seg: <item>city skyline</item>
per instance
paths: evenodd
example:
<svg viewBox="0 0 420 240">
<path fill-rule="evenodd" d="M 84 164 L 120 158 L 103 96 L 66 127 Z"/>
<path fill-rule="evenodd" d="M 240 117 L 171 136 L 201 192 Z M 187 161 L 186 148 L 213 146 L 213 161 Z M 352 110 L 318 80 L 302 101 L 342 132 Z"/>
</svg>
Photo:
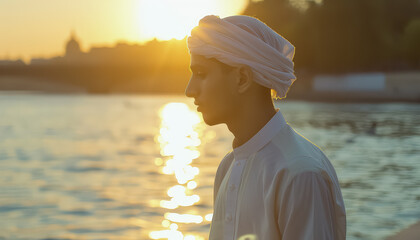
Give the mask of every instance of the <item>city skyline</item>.
<svg viewBox="0 0 420 240">
<path fill-rule="evenodd" d="M 178 0 L 175 5 L 169 0 L 128 0 L 120 1 L 112 0 L 104 2 L 99 0 L 84 1 L 78 0 L 65 0 L 61 1 L 43 0 L 34 1 L 14 0 L 15 1 L 6 0 L 0 2 L 0 56 L 1 60 L 16 60 L 20 59 L 27 63 L 33 58 L 49 58 L 65 54 L 63 44 L 69 40 L 70 32 L 74 31 L 80 42 L 81 51 L 85 51 L 93 47 L 111 47 L 121 42 L 132 44 L 142 44 L 155 38 L 159 40 L 168 40 L 172 38 L 181 39 L 185 37 L 202 16 L 210 14 L 218 15 L 222 17 L 241 13 L 246 6 L 247 0 L 235 0 L 227 2 L 220 0 L 204 0 L 200 1 L 188 0 Z"/>
</svg>

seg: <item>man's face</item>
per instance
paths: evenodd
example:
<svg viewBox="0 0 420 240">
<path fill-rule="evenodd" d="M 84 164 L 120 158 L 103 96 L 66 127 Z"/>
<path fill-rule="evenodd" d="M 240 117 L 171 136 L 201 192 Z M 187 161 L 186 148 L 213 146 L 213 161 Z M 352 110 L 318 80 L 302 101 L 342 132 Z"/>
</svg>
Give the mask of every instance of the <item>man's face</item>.
<svg viewBox="0 0 420 240">
<path fill-rule="evenodd" d="M 194 103 L 198 106 L 197 111 L 201 112 L 204 120 L 208 125 L 214 125 L 226 122 L 235 115 L 235 107 L 237 103 L 237 100 L 235 88 L 235 81 L 236 73 L 235 69 L 227 70 L 226 66 L 214 59 L 208 59 L 200 55 L 192 55 L 191 58 L 190 68 L 192 73 L 190 80 L 185 92 L 188 97 L 192 97 L 195 99 Z"/>
</svg>

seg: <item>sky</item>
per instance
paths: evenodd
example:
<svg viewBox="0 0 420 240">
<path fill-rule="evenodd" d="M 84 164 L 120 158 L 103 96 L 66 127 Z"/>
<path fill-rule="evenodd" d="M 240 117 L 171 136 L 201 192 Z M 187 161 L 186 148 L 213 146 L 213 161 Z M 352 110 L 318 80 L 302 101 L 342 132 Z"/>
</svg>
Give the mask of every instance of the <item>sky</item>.
<svg viewBox="0 0 420 240">
<path fill-rule="evenodd" d="M 156 37 L 161 40 L 168 40 L 172 38 L 183 39 L 193 27 L 198 24 L 198 20 L 205 15 L 212 14 L 222 17 L 241 13 L 245 9 L 247 0 L 0 0 L 0 59 L 21 59 L 27 62 L 32 58 L 50 57 L 64 54 L 65 43 L 70 39 L 71 32 L 74 31 L 83 51 L 87 51 L 93 46 L 114 46 L 117 42 L 140 43 L 148 41 Z"/>
</svg>

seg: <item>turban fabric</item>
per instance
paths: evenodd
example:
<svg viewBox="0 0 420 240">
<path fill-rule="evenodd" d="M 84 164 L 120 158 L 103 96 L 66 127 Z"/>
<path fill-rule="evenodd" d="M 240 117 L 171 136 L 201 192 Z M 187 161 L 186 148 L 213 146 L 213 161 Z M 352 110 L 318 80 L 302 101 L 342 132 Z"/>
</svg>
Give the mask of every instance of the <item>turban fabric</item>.
<svg viewBox="0 0 420 240">
<path fill-rule="evenodd" d="M 247 16 L 231 16 L 222 19 L 212 14 L 201 19 L 198 26 L 191 31 L 191 35 L 188 39 L 188 47 L 191 54 L 201 55 L 207 58 L 214 58 L 221 62 L 234 67 L 243 66 L 248 66 L 252 69 L 254 80 L 258 84 L 276 91 L 276 97 L 281 98 L 285 97 L 289 88 L 295 80 L 293 59 L 294 55 L 294 46 L 284 38 L 262 22 L 255 18 Z"/>
</svg>

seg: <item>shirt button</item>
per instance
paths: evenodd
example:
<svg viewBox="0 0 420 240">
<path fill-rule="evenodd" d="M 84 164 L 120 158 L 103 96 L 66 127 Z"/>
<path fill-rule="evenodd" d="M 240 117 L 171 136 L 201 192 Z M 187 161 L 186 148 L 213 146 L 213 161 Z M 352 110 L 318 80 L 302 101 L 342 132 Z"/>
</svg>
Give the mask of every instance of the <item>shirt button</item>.
<svg viewBox="0 0 420 240">
<path fill-rule="evenodd" d="M 229 213 L 226 217 L 226 221 L 229 222 L 233 221 L 232 220 L 232 217 Z"/>
<path fill-rule="evenodd" d="M 232 193 L 235 189 L 236 188 L 234 184 L 232 184 L 229 186 L 229 189 Z"/>
</svg>

